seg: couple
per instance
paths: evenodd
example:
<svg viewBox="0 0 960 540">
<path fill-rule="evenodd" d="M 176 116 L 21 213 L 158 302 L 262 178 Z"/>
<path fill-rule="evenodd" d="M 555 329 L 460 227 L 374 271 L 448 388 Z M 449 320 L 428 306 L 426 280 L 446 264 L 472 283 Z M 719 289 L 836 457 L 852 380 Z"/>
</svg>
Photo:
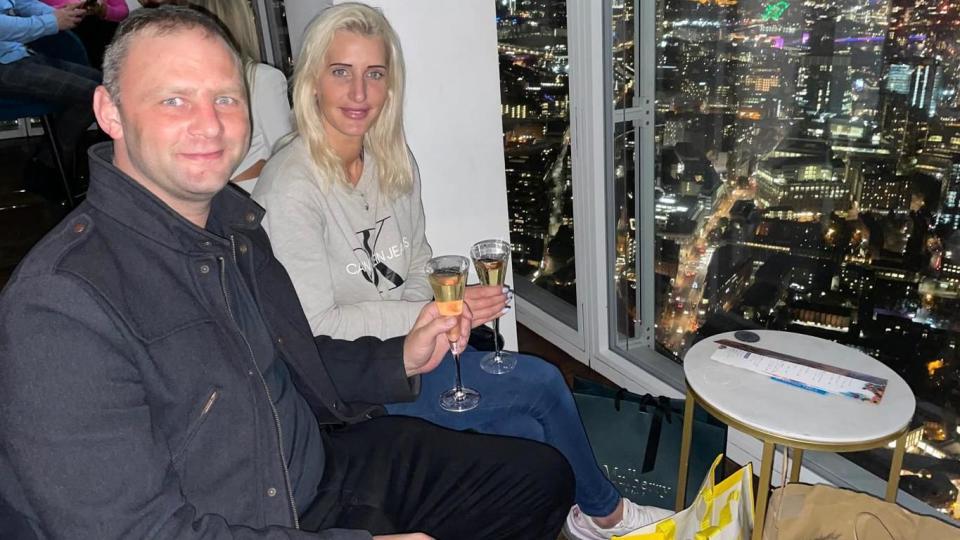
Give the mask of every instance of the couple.
<svg viewBox="0 0 960 540">
<path fill-rule="evenodd" d="M 446 331 L 460 323 L 463 337 L 474 320 L 469 313 L 459 320 L 441 317 L 432 302 L 421 305 L 407 336 L 343 341 L 313 334 L 285 269 L 274 257 L 261 223 L 265 213 L 235 189 L 223 189 L 249 144 L 249 112 L 240 61 L 219 25 L 183 7 L 136 12 L 121 25 L 104 61 L 104 86 L 97 89 L 93 102 L 98 122 L 114 143 L 91 149 L 91 184 L 87 201 L 45 238 L 23 262 L 0 299 L 0 501 L 0 516 L 18 516 L 20 532 L 42 538 L 371 538 L 371 533 L 383 538 L 555 538 L 582 483 L 559 451 L 529 440 L 451 431 L 403 414 L 385 415 L 382 405 L 416 400 L 423 375 L 436 369 L 447 351 Z M 351 63 L 330 57 L 358 32 L 339 29 L 327 38 L 322 65 Z M 638 509 L 616 498 L 606 519 L 626 520 Z M 328 9 L 315 25 L 347 8 L 383 18 L 363 5 Z M 324 93 L 317 89 L 311 106 L 322 110 L 322 123 L 337 110 L 323 110 Z M 576 417 L 561 430 L 583 434 Z M 603 534 L 594 520 L 574 511 L 568 520 L 590 521 Z M 544 439 L 564 451 L 545 425 Z M 390 60 L 377 65 L 389 72 Z"/>
</svg>

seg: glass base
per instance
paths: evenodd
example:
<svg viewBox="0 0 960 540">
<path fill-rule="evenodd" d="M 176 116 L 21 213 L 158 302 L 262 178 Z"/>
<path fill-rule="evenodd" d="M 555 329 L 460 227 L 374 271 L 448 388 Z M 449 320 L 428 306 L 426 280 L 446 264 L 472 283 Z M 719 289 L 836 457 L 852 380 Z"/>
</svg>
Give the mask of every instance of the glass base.
<svg viewBox="0 0 960 540">
<path fill-rule="evenodd" d="M 440 395 L 440 405 L 442 409 L 451 412 L 463 412 L 471 410 L 477 407 L 481 397 L 478 391 L 466 387 L 462 387 L 459 393 L 456 388 L 451 388 Z"/>
<path fill-rule="evenodd" d="M 515 355 L 501 350 L 499 356 L 494 352 L 490 352 L 483 357 L 480 362 L 480 366 L 483 371 L 493 374 L 503 374 L 512 371 L 518 362 Z"/>
</svg>

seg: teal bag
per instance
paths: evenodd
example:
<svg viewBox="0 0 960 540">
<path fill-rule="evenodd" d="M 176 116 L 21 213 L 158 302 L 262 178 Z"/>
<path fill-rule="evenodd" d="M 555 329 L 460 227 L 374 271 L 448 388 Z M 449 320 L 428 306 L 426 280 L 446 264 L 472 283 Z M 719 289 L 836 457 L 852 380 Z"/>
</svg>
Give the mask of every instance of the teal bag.
<svg viewBox="0 0 960 540">
<path fill-rule="evenodd" d="M 581 418 L 599 466 L 625 497 L 638 504 L 672 509 L 675 503 L 683 420 L 684 400 L 633 394 L 622 388 L 614 388 L 575 377 L 573 392 Z M 726 452 L 727 426 L 697 406 L 694 417 L 693 438 L 686 492 L 686 505 L 691 504 L 717 455 Z"/>
</svg>

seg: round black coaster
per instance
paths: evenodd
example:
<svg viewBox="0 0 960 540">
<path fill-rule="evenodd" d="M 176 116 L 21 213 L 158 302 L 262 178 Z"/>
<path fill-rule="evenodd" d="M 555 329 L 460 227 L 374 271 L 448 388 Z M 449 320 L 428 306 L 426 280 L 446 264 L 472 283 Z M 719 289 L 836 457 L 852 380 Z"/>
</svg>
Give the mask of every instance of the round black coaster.
<svg viewBox="0 0 960 540">
<path fill-rule="evenodd" d="M 760 339 L 759 335 L 754 332 L 745 330 L 735 332 L 734 337 L 739 340 L 745 342 L 750 343 L 754 343 L 759 341 Z"/>
</svg>

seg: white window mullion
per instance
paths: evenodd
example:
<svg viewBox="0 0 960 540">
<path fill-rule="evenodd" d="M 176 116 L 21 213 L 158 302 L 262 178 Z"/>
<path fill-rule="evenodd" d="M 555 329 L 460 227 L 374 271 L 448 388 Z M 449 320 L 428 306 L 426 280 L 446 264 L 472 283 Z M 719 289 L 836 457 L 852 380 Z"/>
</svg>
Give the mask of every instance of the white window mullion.
<svg viewBox="0 0 960 540">
<path fill-rule="evenodd" d="M 604 279 L 606 275 L 604 192 L 605 165 L 600 157 L 604 155 L 603 87 L 598 82 L 603 80 L 604 68 L 603 57 L 595 53 L 602 47 L 603 32 L 601 11 L 595 0 L 567 0 L 568 48 L 570 65 L 571 141 L 577 289 L 578 344 L 584 355 L 577 355 L 583 361 L 595 354 L 601 346 L 598 338 L 606 336 L 606 288 Z"/>
</svg>

